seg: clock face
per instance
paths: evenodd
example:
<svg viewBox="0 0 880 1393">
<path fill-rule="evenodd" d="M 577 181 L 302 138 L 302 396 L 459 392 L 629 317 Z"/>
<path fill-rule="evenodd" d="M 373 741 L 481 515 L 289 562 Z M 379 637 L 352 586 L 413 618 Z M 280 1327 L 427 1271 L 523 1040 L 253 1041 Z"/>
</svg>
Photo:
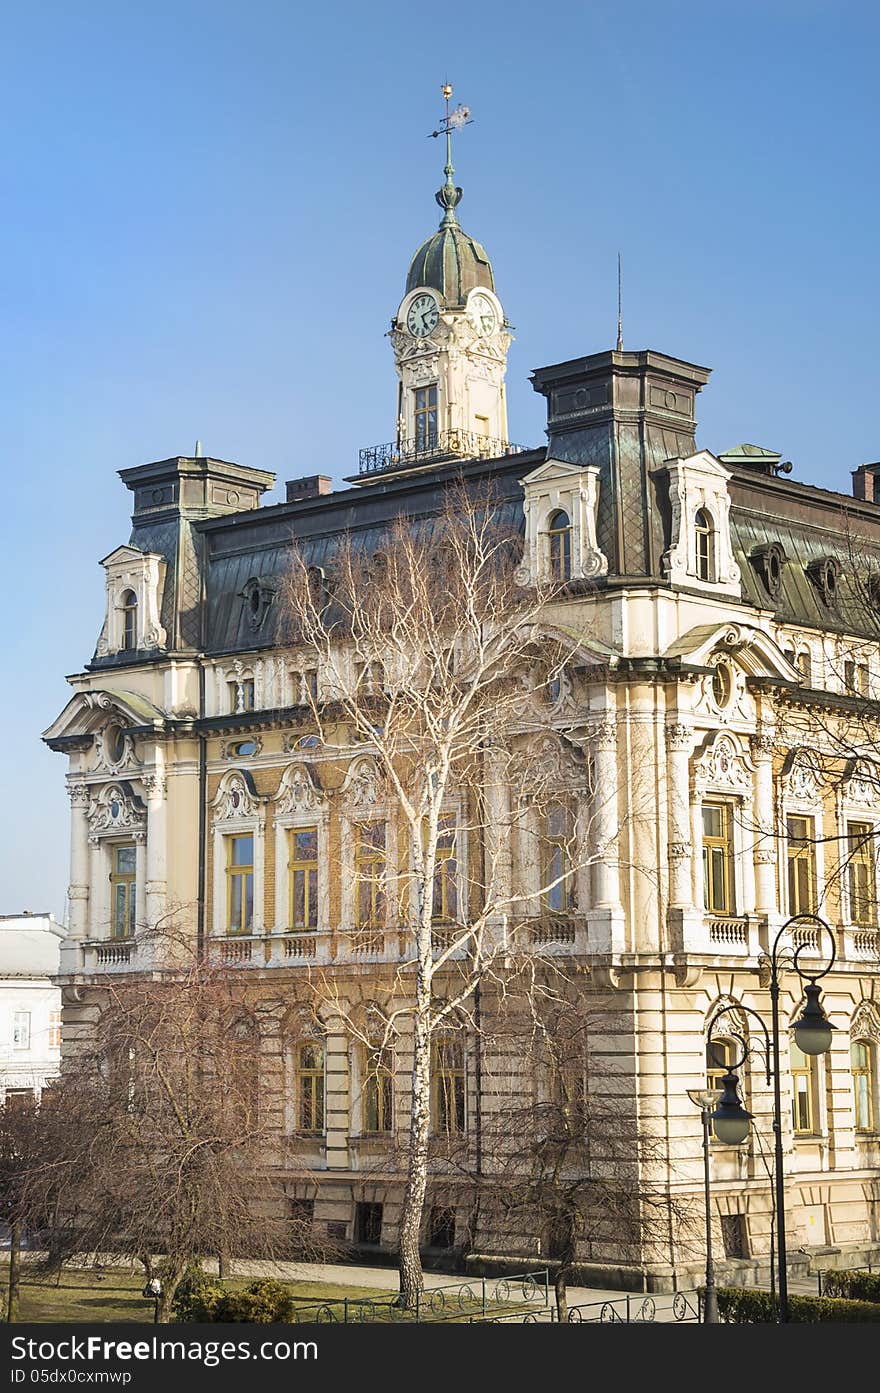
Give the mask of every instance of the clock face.
<svg viewBox="0 0 880 1393">
<path fill-rule="evenodd" d="M 439 318 L 439 309 L 435 298 L 426 292 L 417 296 L 412 302 L 407 313 L 406 324 L 409 331 L 416 338 L 426 337 L 437 325 Z"/>
<path fill-rule="evenodd" d="M 468 313 L 475 328 L 481 336 L 489 336 L 494 332 L 497 326 L 497 314 L 494 306 L 487 296 L 478 295 L 471 298 L 468 308 Z"/>
</svg>

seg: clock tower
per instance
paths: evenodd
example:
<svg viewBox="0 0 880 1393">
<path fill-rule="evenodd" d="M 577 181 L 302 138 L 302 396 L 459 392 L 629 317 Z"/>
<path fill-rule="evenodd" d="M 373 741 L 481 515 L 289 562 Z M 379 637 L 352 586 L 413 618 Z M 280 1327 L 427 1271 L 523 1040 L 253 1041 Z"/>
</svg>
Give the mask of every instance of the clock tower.
<svg viewBox="0 0 880 1393">
<path fill-rule="evenodd" d="M 443 124 L 447 148 L 444 186 L 434 195 L 443 212 L 439 229 L 418 248 L 410 263 L 404 295 L 390 330 L 398 381 L 396 448 L 400 464 L 454 457 L 494 456 L 504 453 L 508 443 L 504 376 L 511 336 L 501 303 L 496 294 L 492 268 L 484 248 L 460 227 L 456 213 L 463 191 L 454 184 L 450 134 L 470 119 L 466 107 L 449 114 L 450 86 L 443 86 L 448 112 Z"/>
</svg>

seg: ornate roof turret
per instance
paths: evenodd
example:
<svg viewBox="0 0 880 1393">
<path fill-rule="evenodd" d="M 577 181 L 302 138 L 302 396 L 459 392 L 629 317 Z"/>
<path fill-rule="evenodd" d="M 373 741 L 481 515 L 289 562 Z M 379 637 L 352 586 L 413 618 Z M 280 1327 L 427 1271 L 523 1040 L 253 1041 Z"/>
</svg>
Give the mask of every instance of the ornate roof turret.
<svg viewBox="0 0 880 1393">
<path fill-rule="evenodd" d="M 495 287 L 491 264 L 482 245 L 466 234 L 458 223 L 456 209 L 463 196 L 463 190 L 454 183 L 450 133 L 470 121 L 469 108 L 461 106 L 449 113 L 449 99 L 452 89 L 448 84 L 443 87 L 447 111 L 443 124 L 447 144 L 444 185 L 435 193 L 435 199 L 444 212 L 439 229 L 418 248 L 410 264 L 406 285 L 406 294 L 420 285 L 440 291 L 449 307 L 464 305 L 468 292 L 479 286 L 494 291 Z M 432 136 L 439 136 L 441 131 L 433 131 Z"/>
</svg>

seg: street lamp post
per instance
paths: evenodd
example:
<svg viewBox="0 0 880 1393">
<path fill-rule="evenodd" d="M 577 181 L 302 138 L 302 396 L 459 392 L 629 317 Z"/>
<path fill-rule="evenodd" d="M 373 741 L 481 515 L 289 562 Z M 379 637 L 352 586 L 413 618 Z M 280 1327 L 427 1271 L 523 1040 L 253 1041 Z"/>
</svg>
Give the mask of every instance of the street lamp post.
<svg viewBox="0 0 880 1393">
<path fill-rule="evenodd" d="M 773 1118 L 775 1169 L 776 1237 L 779 1303 L 778 1323 L 787 1323 L 789 1319 L 786 1250 L 780 1061 L 779 1002 L 781 973 L 786 968 L 792 968 L 807 984 L 804 989 L 805 1005 L 793 1028 L 795 1041 L 805 1055 L 815 1056 L 828 1052 L 834 1028 L 828 1020 L 820 1003 L 821 990 L 816 983 L 829 972 L 835 961 L 836 947 L 833 929 L 815 914 L 798 914 L 782 925 L 764 962 L 768 964 L 771 1007 L 771 1032 L 757 1012 L 745 1006 L 729 1005 L 718 1010 L 709 1025 L 708 1036 L 710 1043 L 714 1025 L 723 1015 L 738 1011 L 755 1018 L 761 1026 L 765 1041 L 767 1082 L 773 1077 Z M 743 1058 L 732 1065 L 723 1080 L 724 1087 L 721 1098 L 712 1116 L 715 1132 L 720 1141 L 733 1145 L 741 1144 L 748 1135 L 752 1115 L 743 1108 L 738 1098 L 736 1069 L 744 1062 L 750 1051 L 742 1035 L 734 1034 L 744 1051 Z M 805 941 L 792 950 L 788 945 L 781 947 L 782 938 L 793 925 L 806 923 L 816 925 L 818 945 L 822 944 L 822 933 L 827 934 L 830 945 L 828 964 L 817 972 L 807 971 L 800 966 L 799 957 L 808 945 Z"/>
<path fill-rule="evenodd" d="M 688 1089 L 688 1096 L 691 1102 L 701 1110 L 703 1139 L 706 1248 L 705 1293 L 703 1307 L 703 1323 L 719 1323 L 714 1264 L 712 1248 L 712 1224 L 710 1182 L 710 1121 L 711 1111 L 718 1102 L 719 1094 L 715 1089 L 695 1090 Z"/>
</svg>

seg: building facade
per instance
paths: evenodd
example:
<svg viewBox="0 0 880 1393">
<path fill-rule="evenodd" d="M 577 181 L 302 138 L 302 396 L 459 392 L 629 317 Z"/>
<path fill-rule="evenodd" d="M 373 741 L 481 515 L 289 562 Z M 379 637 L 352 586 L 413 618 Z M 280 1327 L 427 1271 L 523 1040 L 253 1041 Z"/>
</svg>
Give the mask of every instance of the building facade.
<svg viewBox="0 0 880 1393">
<path fill-rule="evenodd" d="M 61 1056 L 61 991 L 56 982 L 64 930 L 51 914 L 31 914 L 0 916 L 0 1106 L 21 1098 L 38 1100 L 44 1087 L 59 1076 Z"/>
<path fill-rule="evenodd" d="M 293 1207 L 309 1206 L 316 1227 L 367 1251 L 392 1248 L 402 1189 L 399 1144 L 406 1131 L 409 1071 L 405 1026 L 387 1066 L 370 1070 L 368 1029 L 353 1033 L 330 1004 L 317 1022 L 304 1008 L 316 971 L 333 980 L 349 1011 L 383 991 L 411 950 L 388 893 L 379 909 L 360 892 L 380 854 L 393 884 L 398 830 L 368 744 L 315 739 L 311 700 L 323 701 L 326 676 L 313 656 L 282 641 L 279 602 L 293 539 L 325 578 L 341 533 L 353 532 L 366 555 L 381 553 L 394 519 L 430 520 L 454 478 L 491 483 L 501 517 L 522 537 L 521 585 L 552 577 L 563 584 L 553 620 L 592 637 L 553 696 L 552 726 L 590 760 L 594 845 L 603 850 L 539 943 L 553 963 L 589 982 L 595 1012 L 591 1071 L 611 1070 L 631 1107 L 634 1131 L 649 1129 L 662 1146 L 654 1176 L 671 1197 L 702 1197 L 700 1116 L 688 1099 L 756 1029 L 747 1016 L 726 1015 L 725 1040 L 707 1056 L 707 1026 L 720 1007 L 745 1005 L 770 1021 L 765 953 L 792 914 L 818 911 L 832 928 L 837 960 L 822 985 L 835 1032 L 831 1054 L 812 1062 L 797 1054 L 788 1031 L 802 1003 L 802 981 L 791 971 L 783 979 L 782 1079 L 789 1249 L 837 1249 L 848 1262 L 880 1250 L 880 968 L 876 834 L 880 821 L 880 729 L 871 719 L 880 676 L 878 464 L 855 469 L 853 497 L 798 484 L 777 452 L 747 444 L 715 454 L 696 445 L 696 404 L 710 370 L 658 352 L 609 350 L 536 370 L 531 384 L 547 401 L 547 444 L 530 450 L 508 443 L 504 377 L 510 333 L 485 249 L 462 231 L 451 167 L 440 193 L 442 225 L 413 256 L 390 336 L 397 379 L 395 440 L 361 451 L 360 471 L 339 491 L 320 475 L 288 482 L 286 503 L 260 507 L 271 473 L 209 457 L 178 457 L 119 471 L 133 498 L 132 535 L 106 558 L 106 613 L 93 659 L 70 681 L 74 695 L 44 739 L 67 757 L 71 818 L 70 930 L 61 950 L 65 1049 L 75 1050 L 104 980 L 163 967 L 156 926 L 172 918 L 208 956 L 247 976 L 256 997 L 271 1004 L 255 1044 L 262 1072 L 278 1081 L 279 1162 Z M 440 1058 L 436 1127 L 461 1138 L 459 1193 L 448 1179 L 426 1213 L 426 1248 L 530 1261 L 549 1244 L 539 1227 L 504 1225 L 489 1208 L 474 1219 L 467 1189 L 501 1072 L 464 1033 Z M 773 1095 L 754 1056 L 742 1077 L 758 1127 L 743 1148 L 713 1147 L 713 1212 L 719 1250 L 741 1277 L 766 1266 L 770 1240 L 769 1125 Z M 583 1266 L 608 1280 L 662 1287 L 698 1272 L 700 1249 L 670 1233 L 669 1242 L 625 1259 L 584 1246 Z M 825 947 L 813 928 L 792 929 L 803 966 L 818 962 Z M 454 818 L 447 833 L 457 877 L 467 874 Z M 512 844 L 509 875 L 521 874 Z"/>
</svg>

